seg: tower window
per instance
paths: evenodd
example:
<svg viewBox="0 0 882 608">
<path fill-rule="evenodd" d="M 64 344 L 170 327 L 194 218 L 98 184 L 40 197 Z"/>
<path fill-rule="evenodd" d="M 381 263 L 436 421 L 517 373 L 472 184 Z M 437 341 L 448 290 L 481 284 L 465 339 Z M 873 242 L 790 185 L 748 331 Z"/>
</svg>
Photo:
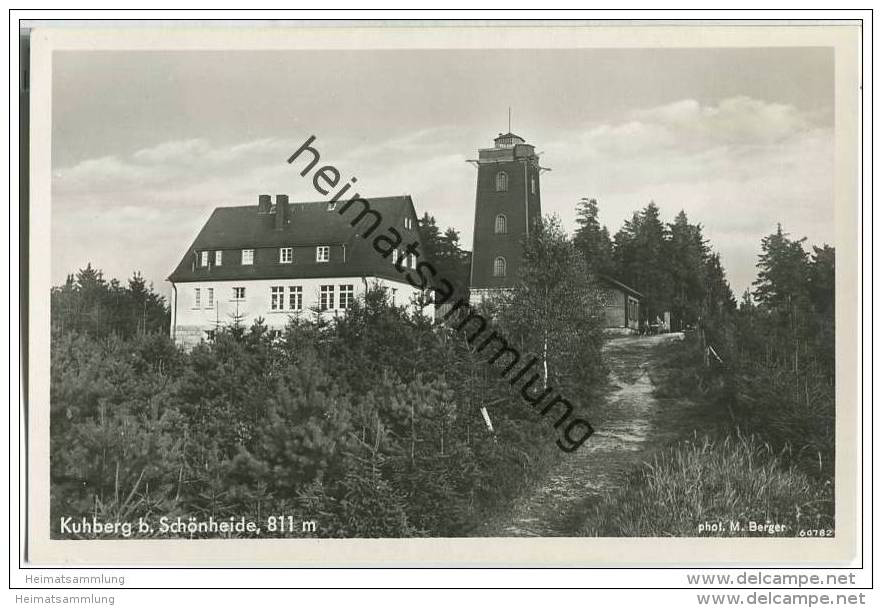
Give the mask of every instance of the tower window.
<svg viewBox="0 0 882 608">
<path fill-rule="evenodd" d="M 536 194 L 536 181 L 535 177 L 531 177 L 531 194 Z"/>
<path fill-rule="evenodd" d="M 495 234 L 507 234 L 507 219 L 505 215 L 500 214 L 495 217 Z"/>
<path fill-rule="evenodd" d="M 506 261 L 504 257 L 497 257 L 494 261 L 493 273 L 494 277 L 506 277 Z"/>
<path fill-rule="evenodd" d="M 508 175 L 504 172 L 498 172 L 496 175 L 496 192 L 504 192 L 508 190 Z"/>
</svg>

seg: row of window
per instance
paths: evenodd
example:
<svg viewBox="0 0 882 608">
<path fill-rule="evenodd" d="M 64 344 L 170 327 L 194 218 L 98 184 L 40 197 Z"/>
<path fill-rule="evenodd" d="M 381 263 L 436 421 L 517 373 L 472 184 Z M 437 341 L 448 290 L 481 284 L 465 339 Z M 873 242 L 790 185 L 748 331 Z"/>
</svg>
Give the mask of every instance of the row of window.
<svg viewBox="0 0 882 608">
<path fill-rule="evenodd" d="M 320 245 L 315 248 L 315 262 L 330 262 L 330 246 L 324 245 Z M 293 263 L 294 259 L 294 252 L 293 247 L 283 247 L 279 249 L 279 263 Z M 254 249 L 243 249 L 241 252 L 241 265 L 254 265 Z M 199 257 L 199 267 L 209 267 L 210 251 L 201 251 Z M 214 266 L 223 266 L 223 251 L 214 251 Z"/>
<path fill-rule="evenodd" d="M 204 291 L 206 291 L 207 300 L 204 308 L 214 308 L 214 288 L 208 288 Z M 194 291 L 194 308 L 202 308 L 202 289 L 197 287 Z"/>
<path fill-rule="evenodd" d="M 343 309 L 349 308 L 354 300 L 354 285 L 350 284 L 336 285 L 321 285 L 319 292 L 319 306 L 320 310 Z M 303 311 L 303 286 L 287 286 L 287 299 L 285 286 L 271 286 L 270 291 L 270 311 Z M 204 308 L 213 310 L 215 301 L 214 288 L 194 288 L 194 308 L 199 309 L 203 308 L 203 291 L 205 296 Z M 246 287 L 232 287 L 232 300 L 239 302 L 246 300 Z M 335 302 L 339 304 L 335 308 Z"/>
<path fill-rule="evenodd" d="M 508 191 L 509 181 L 507 172 L 501 171 L 496 174 L 495 188 L 497 192 L 504 192 Z M 535 177 L 531 176 L 530 181 L 530 190 L 531 194 L 535 195 L 537 190 Z"/>
<path fill-rule="evenodd" d="M 338 286 L 332 285 L 321 285 L 319 291 L 319 310 L 346 309 L 351 306 L 355 299 L 354 284 L 343 284 Z M 301 286 L 288 286 L 286 299 L 286 288 L 282 286 L 275 286 L 270 288 L 271 294 L 271 311 L 303 311 L 303 290 Z M 335 301 L 335 295 L 338 296 Z"/>
<path fill-rule="evenodd" d="M 315 261 L 322 263 L 330 261 L 330 246 L 317 246 L 315 249 Z M 294 263 L 294 251 L 292 247 L 284 247 L 279 249 L 279 263 Z"/>
<path fill-rule="evenodd" d="M 414 225 L 412 217 L 408 216 L 404 218 L 403 223 L 406 230 L 412 230 Z M 327 210 L 332 211 L 336 210 L 338 202 L 336 201 L 332 201 L 327 204 Z"/>
<path fill-rule="evenodd" d="M 205 298 L 204 307 L 208 309 L 214 309 L 215 297 L 214 288 L 194 288 L 194 308 L 203 308 L 203 293 L 204 291 Z M 245 301 L 245 287 L 234 287 L 232 290 L 232 301 Z"/>
</svg>

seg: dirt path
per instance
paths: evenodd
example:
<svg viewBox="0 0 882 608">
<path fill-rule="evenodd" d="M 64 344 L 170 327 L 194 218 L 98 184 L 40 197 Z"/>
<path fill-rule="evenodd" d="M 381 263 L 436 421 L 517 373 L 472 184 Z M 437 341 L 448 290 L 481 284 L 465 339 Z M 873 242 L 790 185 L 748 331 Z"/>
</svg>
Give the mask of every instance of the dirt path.
<svg viewBox="0 0 882 608">
<path fill-rule="evenodd" d="M 654 397 L 650 372 L 659 356 L 659 346 L 666 341 L 680 339 L 678 334 L 648 337 L 626 337 L 610 340 L 605 347 L 610 373 L 611 387 L 596 408 L 592 408 L 591 421 L 596 433 L 578 450 L 565 455 L 555 471 L 541 483 L 514 502 L 510 510 L 484 525 L 480 531 L 481 536 L 576 536 L 590 507 L 619 485 L 624 474 L 652 456 L 655 451 L 707 424 L 706 415 L 689 400 Z"/>
</svg>

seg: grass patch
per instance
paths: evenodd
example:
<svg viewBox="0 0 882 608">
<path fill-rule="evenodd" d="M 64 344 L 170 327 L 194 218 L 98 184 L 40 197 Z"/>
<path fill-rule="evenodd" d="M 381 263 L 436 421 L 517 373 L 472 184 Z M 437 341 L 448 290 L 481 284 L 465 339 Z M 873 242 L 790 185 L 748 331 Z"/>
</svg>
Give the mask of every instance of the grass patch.
<svg viewBox="0 0 882 608">
<path fill-rule="evenodd" d="M 625 536 L 632 537 L 665 536 L 755 536 L 768 533 L 748 530 L 749 522 L 779 524 L 787 527 L 779 536 L 800 536 L 800 531 L 833 530 L 833 489 L 831 483 L 812 479 L 796 468 L 783 466 L 778 455 L 768 445 L 751 438 L 728 436 L 721 439 L 702 437 L 682 442 L 660 454 L 627 477 L 624 486 L 590 510 L 581 532 L 587 536 Z M 722 531 L 699 531 L 699 524 L 723 522 Z M 730 529 L 730 522 L 740 523 L 741 529 Z"/>
<path fill-rule="evenodd" d="M 654 353 L 654 364 L 649 373 L 655 387 L 654 395 L 659 398 L 703 398 L 717 386 L 710 380 L 708 372 L 704 366 L 702 350 L 693 331 L 680 340 L 671 340 L 656 346 Z"/>
</svg>

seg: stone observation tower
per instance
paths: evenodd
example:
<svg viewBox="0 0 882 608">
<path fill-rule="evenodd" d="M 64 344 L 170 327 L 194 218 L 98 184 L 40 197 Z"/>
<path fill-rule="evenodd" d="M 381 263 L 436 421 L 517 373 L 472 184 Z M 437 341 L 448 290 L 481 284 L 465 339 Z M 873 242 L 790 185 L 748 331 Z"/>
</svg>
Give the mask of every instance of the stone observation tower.
<svg viewBox="0 0 882 608">
<path fill-rule="evenodd" d="M 479 149 L 478 160 L 470 160 L 477 168 L 476 202 L 473 241 L 473 250 L 470 281 L 470 303 L 475 306 L 489 296 L 513 287 L 520 271 L 524 240 L 529 234 L 535 221 L 541 217 L 540 187 L 540 172 L 547 170 L 541 167 L 533 146 L 517 135 L 510 132 L 495 137 L 493 148 Z"/>
</svg>

